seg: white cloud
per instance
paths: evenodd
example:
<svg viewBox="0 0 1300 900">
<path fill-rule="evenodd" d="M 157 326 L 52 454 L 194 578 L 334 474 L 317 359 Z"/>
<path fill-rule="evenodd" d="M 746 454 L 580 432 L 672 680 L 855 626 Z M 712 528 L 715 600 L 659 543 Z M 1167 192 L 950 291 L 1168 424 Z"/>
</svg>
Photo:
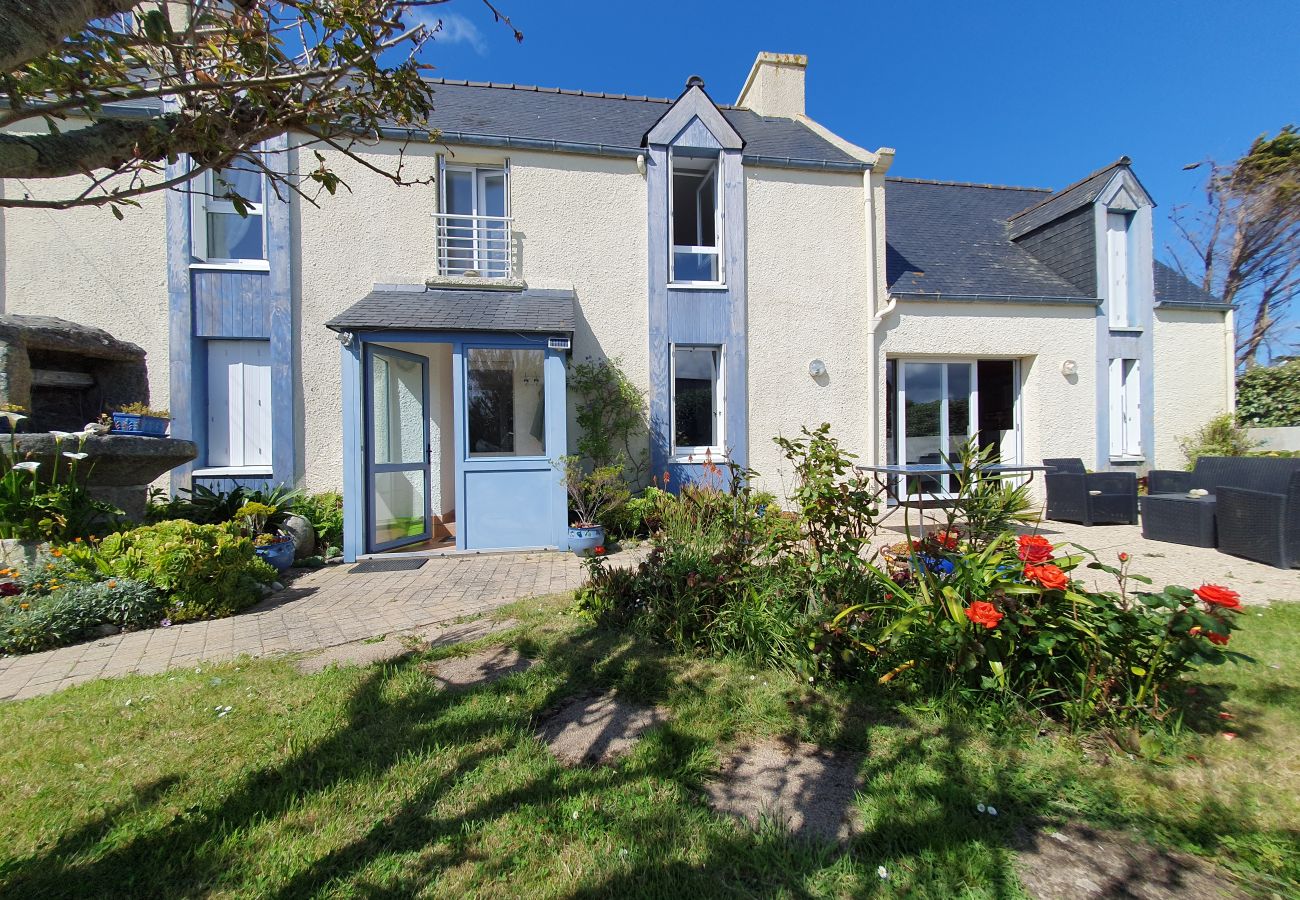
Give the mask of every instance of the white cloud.
<svg viewBox="0 0 1300 900">
<path fill-rule="evenodd" d="M 429 11 L 416 13 L 416 18 L 428 27 L 432 33 L 435 41 L 445 43 L 467 43 L 478 55 L 486 55 L 487 45 L 476 25 L 469 19 L 461 14 L 449 12 L 436 15 Z"/>
</svg>

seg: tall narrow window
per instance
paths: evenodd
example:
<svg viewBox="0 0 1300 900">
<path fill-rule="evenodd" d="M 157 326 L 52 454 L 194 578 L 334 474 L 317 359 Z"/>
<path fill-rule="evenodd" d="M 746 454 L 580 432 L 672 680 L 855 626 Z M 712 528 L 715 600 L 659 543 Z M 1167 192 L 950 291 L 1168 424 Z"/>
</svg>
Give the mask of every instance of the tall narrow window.
<svg viewBox="0 0 1300 900">
<path fill-rule="evenodd" d="M 1141 434 L 1141 377 L 1139 359 L 1111 359 L 1109 366 L 1110 390 L 1110 456 L 1114 458 L 1138 458 L 1142 457 Z"/>
<path fill-rule="evenodd" d="M 672 351 L 672 386 L 673 453 L 680 456 L 710 453 L 721 456 L 723 452 L 723 435 L 722 348 L 716 347 L 675 346 Z"/>
<path fill-rule="evenodd" d="M 208 342 L 207 465 L 213 467 L 248 468 L 270 467 L 272 461 L 271 450 L 272 443 L 270 357 L 270 342 L 263 340 L 214 340 Z"/>
<path fill-rule="evenodd" d="M 722 218 L 720 197 L 719 158 L 716 154 L 702 157 L 690 156 L 674 151 L 670 155 L 671 188 L 670 193 L 670 215 L 671 221 L 670 276 L 671 282 L 683 284 L 720 284 L 723 280 L 721 249 Z"/>
<path fill-rule="evenodd" d="M 493 278 L 505 278 L 512 274 L 512 261 L 508 189 L 508 169 L 504 167 L 478 168 L 445 166 L 443 174 L 441 200 L 442 208 L 438 217 L 438 268 L 442 275 L 476 275 Z"/>
<path fill-rule="evenodd" d="M 1111 327 L 1132 327 L 1138 325 L 1133 307 L 1131 277 L 1132 254 L 1131 242 L 1133 213 L 1112 211 L 1107 213 L 1107 255 L 1108 284 L 1107 303 Z"/>
<path fill-rule="evenodd" d="M 212 263 L 235 263 L 265 260 L 264 176 L 248 163 L 238 164 L 228 168 L 208 171 L 195 182 L 194 202 L 192 206 L 192 251 L 195 258 Z"/>
</svg>

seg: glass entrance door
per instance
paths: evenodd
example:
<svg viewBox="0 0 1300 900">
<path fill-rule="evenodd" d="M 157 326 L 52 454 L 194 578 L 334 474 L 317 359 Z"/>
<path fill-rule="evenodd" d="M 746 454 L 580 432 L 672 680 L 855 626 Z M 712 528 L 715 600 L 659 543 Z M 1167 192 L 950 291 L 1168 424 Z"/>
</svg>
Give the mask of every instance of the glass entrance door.
<svg viewBox="0 0 1300 900">
<path fill-rule="evenodd" d="M 424 357 L 387 348 L 367 346 L 365 359 L 367 430 L 367 545 L 370 552 L 392 549 L 431 538 L 429 427 L 428 422 L 428 360 Z"/>
<path fill-rule="evenodd" d="M 899 421 L 892 432 L 896 438 L 895 458 L 905 464 L 936 465 L 951 461 L 956 465 L 962 447 L 977 430 L 978 391 L 975 362 L 899 361 L 895 386 L 897 394 L 893 407 Z M 943 499 L 953 497 L 957 488 L 954 477 L 946 474 L 908 476 L 905 495 L 918 499 Z"/>
</svg>

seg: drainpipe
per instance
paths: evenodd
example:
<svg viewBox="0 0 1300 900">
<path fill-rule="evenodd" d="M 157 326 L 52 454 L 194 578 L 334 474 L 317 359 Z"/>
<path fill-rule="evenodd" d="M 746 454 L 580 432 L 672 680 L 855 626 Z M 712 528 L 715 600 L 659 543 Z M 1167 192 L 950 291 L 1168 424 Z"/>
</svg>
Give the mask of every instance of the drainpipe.
<svg viewBox="0 0 1300 900">
<path fill-rule="evenodd" d="M 883 180 L 894 159 L 895 152 L 892 148 L 882 147 L 876 153 L 877 158 L 874 168 L 864 173 L 867 248 L 870 278 L 868 297 L 867 350 L 868 358 L 868 392 L 871 412 L 867 432 L 868 438 L 867 459 L 871 465 L 880 465 L 879 448 L 883 410 L 878 407 L 881 368 L 878 354 L 877 333 L 882 320 L 895 309 L 897 301 L 891 297 L 883 308 L 878 308 L 881 295 L 888 293 L 883 269 L 884 249 L 883 222 L 878 222 L 878 214 L 883 220 L 883 211 L 876 208 L 873 180 L 877 174 L 880 178 L 882 207 L 884 197 Z"/>
<path fill-rule="evenodd" d="M 1227 376 L 1225 386 L 1225 411 L 1229 413 L 1235 413 L 1235 400 L 1236 396 L 1235 385 L 1236 364 L 1235 359 L 1235 326 L 1234 311 L 1230 309 L 1225 313 L 1224 322 L 1225 364 L 1227 371 Z"/>
</svg>

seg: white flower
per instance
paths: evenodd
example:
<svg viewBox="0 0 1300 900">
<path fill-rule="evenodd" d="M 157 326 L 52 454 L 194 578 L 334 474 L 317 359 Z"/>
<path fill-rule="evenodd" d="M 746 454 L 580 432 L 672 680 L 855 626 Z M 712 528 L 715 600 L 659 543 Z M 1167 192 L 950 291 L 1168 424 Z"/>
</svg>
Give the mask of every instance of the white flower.
<svg viewBox="0 0 1300 900">
<path fill-rule="evenodd" d="M 72 436 L 71 432 L 52 430 L 50 432 L 56 442 L 60 442 Z"/>
<path fill-rule="evenodd" d="M 73 432 L 72 435 L 74 437 L 80 442 L 95 434 L 97 432 L 87 429 L 77 432 Z"/>
<path fill-rule="evenodd" d="M 575 809 L 572 814 L 572 819 L 576 821 L 579 817 L 579 812 Z"/>
<path fill-rule="evenodd" d="M 78 460 L 82 460 L 88 457 L 89 454 L 82 452 L 71 452 L 65 451 L 61 454 L 69 459 Z"/>
<path fill-rule="evenodd" d="M 987 807 L 987 811 L 990 816 L 997 816 L 998 812 L 996 808 L 992 806 Z"/>
<path fill-rule="evenodd" d="M 979 803 L 976 808 L 978 813 L 982 814 L 986 812 L 986 807 L 984 803 Z"/>
<path fill-rule="evenodd" d="M 878 876 L 883 880 L 888 880 L 888 872 L 885 866 L 881 865 L 882 866 L 878 866 L 877 871 Z"/>
<path fill-rule="evenodd" d="M 2 415 L 9 421 L 11 428 L 19 422 L 26 420 L 28 417 L 20 413 L 9 411 L 0 411 L 0 415 Z"/>
<path fill-rule="evenodd" d="M 36 461 L 25 461 L 15 464 L 12 468 L 17 471 L 22 470 L 20 471 L 36 472 L 39 468 L 40 463 Z"/>
<path fill-rule="evenodd" d="M 620 848 L 618 855 L 620 860 L 626 860 L 630 852 L 625 848 Z"/>
</svg>

